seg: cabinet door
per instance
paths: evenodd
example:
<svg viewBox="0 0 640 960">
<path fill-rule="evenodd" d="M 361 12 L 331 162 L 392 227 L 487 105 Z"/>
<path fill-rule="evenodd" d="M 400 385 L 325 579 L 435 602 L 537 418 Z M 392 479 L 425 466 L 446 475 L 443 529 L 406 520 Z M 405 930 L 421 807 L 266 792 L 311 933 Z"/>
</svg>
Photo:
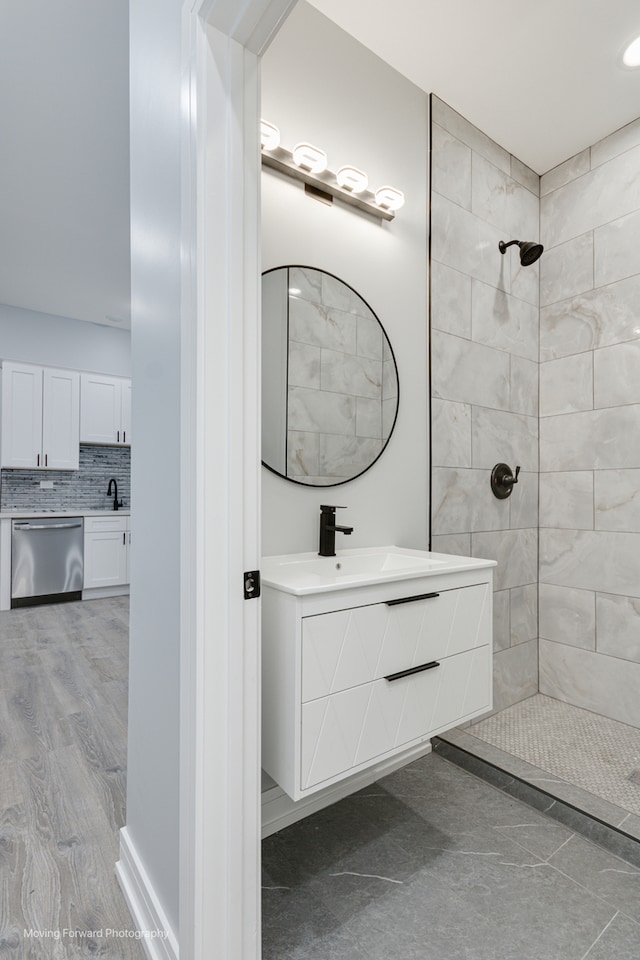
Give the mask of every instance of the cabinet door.
<svg viewBox="0 0 640 960">
<path fill-rule="evenodd" d="M 86 533 L 84 547 L 84 589 L 122 585 L 127 583 L 128 535 L 126 531 L 104 531 L 98 532 Z"/>
<path fill-rule="evenodd" d="M 42 442 L 43 466 L 48 469 L 67 470 L 77 470 L 79 466 L 79 374 L 72 371 L 45 368 L 43 376 L 43 415 Z"/>
<path fill-rule="evenodd" d="M 131 577 L 130 573 L 131 567 L 131 539 L 130 520 L 127 525 L 127 538 L 126 561 L 126 583 L 130 583 Z"/>
<path fill-rule="evenodd" d="M 42 388 L 43 376 L 41 367 L 4 362 L 2 369 L 2 414 L 1 459 L 3 467 L 31 469 L 42 465 Z"/>
<path fill-rule="evenodd" d="M 116 444 L 119 439 L 121 408 L 121 399 L 120 380 L 116 378 L 82 373 L 81 382 L 80 442 L 103 444 Z"/>
<path fill-rule="evenodd" d="M 131 445 L 131 380 L 121 380 L 121 430 L 120 439 L 123 444 Z"/>
</svg>

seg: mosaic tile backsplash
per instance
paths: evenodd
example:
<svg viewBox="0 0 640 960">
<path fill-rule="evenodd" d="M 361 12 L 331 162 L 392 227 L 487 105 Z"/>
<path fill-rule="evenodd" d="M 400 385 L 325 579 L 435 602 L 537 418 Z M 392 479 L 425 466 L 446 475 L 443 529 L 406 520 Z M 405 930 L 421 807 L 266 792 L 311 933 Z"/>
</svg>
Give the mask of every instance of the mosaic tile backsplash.
<svg viewBox="0 0 640 960">
<path fill-rule="evenodd" d="M 23 510 L 27 511 L 94 510 L 108 509 L 113 504 L 113 497 L 107 497 L 108 480 L 114 476 L 118 486 L 118 498 L 122 500 L 126 509 L 130 507 L 130 447 L 86 445 L 80 445 L 79 469 L 75 471 L 2 470 L 0 485 L 0 510 L 4 512 Z M 41 489 L 40 481 L 53 481 L 53 489 Z"/>
</svg>

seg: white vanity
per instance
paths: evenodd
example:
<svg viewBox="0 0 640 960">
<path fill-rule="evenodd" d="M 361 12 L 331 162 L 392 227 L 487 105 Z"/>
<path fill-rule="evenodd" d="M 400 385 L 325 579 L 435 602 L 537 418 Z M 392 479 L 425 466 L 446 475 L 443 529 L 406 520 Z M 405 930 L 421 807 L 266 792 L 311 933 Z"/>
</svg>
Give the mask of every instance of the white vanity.
<svg viewBox="0 0 640 960">
<path fill-rule="evenodd" d="M 263 769 L 296 801 L 413 747 L 439 733 L 488 711 L 492 705 L 492 582 L 494 561 L 389 547 L 340 550 L 335 557 L 321 557 L 313 553 L 263 558 Z"/>
</svg>

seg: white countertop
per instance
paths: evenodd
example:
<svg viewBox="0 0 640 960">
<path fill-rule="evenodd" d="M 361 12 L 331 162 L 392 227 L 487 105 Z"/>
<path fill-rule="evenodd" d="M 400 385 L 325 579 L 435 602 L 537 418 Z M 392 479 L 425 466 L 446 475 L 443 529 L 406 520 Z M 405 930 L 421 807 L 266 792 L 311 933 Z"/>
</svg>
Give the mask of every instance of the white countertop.
<svg viewBox="0 0 640 960">
<path fill-rule="evenodd" d="M 70 517 L 109 516 L 114 515 L 126 516 L 130 516 L 130 509 L 126 508 L 120 508 L 117 512 L 112 509 L 96 510 L 81 509 L 58 511 L 29 511 L 21 510 L 0 512 L 0 519 L 41 519 L 63 517 Z"/>
<path fill-rule="evenodd" d="M 310 552 L 297 554 L 263 557 L 261 563 L 261 575 L 262 583 L 277 590 L 299 596 L 319 594 L 362 587 L 480 570 L 496 566 L 495 560 L 466 557 L 391 546 L 339 549 L 334 556 L 326 557 Z"/>
</svg>

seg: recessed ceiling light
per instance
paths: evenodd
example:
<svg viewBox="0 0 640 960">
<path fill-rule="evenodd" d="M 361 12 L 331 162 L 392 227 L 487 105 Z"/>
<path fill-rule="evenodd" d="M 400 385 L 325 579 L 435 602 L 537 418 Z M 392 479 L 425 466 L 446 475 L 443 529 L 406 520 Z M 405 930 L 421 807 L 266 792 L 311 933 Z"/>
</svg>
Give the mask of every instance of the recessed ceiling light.
<svg viewBox="0 0 640 960">
<path fill-rule="evenodd" d="M 623 55 L 623 63 L 628 67 L 636 67 L 640 66 L 640 37 L 638 37 L 628 45 Z"/>
</svg>

